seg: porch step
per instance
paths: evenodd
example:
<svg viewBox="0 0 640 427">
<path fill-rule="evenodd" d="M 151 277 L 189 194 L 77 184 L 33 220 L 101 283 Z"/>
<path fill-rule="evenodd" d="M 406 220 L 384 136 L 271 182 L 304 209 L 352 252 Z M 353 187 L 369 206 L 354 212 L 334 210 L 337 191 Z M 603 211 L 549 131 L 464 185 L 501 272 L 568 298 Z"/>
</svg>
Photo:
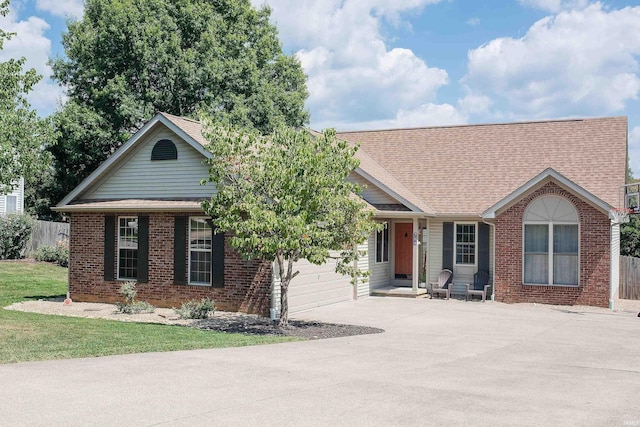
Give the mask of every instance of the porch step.
<svg viewBox="0 0 640 427">
<path fill-rule="evenodd" d="M 418 288 L 416 292 L 411 287 L 386 286 L 388 287 L 382 287 L 371 290 L 371 295 L 374 296 L 393 297 L 397 297 L 416 298 L 422 295 L 426 294 L 426 289 L 422 288 Z"/>
</svg>

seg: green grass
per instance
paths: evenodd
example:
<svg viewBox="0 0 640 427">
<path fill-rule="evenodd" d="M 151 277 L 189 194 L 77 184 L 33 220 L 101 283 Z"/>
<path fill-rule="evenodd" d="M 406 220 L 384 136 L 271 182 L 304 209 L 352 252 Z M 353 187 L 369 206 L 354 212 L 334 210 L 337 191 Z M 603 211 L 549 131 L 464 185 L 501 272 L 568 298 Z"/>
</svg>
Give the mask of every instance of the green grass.
<svg viewBox="0 0 640 427">
<path fill-rule="evenodd" d="M 136 323 L 35 314 L 0 309 L 0 364 L 29 361 L 101 356 L 134 353 L 243 346 L 291 341 L 296 339 L 281 337 L 271 337 L 221 333 L 177 326 Z M 65 295 L 67 287 L 67 269 L 44 263 L 8 262 L 0 260 L 0 308 L 16 302 Z"/>
</svg>

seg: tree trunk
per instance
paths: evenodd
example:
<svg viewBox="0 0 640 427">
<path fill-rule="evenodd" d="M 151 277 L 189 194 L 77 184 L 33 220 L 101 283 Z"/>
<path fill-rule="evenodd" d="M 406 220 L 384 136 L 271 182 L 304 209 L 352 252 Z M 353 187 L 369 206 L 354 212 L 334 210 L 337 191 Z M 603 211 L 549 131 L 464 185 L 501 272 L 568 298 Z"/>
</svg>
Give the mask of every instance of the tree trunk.
<svg viewBox="0 0 640 427">
<path fill-rule="evenodd" d="M 281 281 L 280 288 L 281 297 L 280 314 L 278 326 L 279 328 L 288 326 L 288 289 L 291 281 L 294 276 L 293 271 L 293 257 L 289 257 L 287 261 L 287 270 L 284 274 L 284 260 L 282 255 L 277 255 L 276 259 L 280 270 L 280 277 Z"/>
</svg>

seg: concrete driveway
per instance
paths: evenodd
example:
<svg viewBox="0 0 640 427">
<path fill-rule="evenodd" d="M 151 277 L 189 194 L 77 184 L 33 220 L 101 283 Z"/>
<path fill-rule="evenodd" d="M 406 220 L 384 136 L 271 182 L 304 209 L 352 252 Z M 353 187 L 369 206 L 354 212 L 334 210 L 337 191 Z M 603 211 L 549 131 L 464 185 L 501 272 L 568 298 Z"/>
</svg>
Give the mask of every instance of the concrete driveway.
<svg viewBox="0 0 640 427">
<path fill-rule="evenodd" d="M 20 364 L 0 366 L 0 425 L 138 425 L 267 425 L 290 426 L 331 425 L 596 425 L 640 426 L 640 320 L 635 313 L 528 305 L 373 297 L 301 313 L 297 318 L 360 324 L 384 328 L 386 333 L 336 339 L 240 348 L 145 354 Z"/>
</svg>

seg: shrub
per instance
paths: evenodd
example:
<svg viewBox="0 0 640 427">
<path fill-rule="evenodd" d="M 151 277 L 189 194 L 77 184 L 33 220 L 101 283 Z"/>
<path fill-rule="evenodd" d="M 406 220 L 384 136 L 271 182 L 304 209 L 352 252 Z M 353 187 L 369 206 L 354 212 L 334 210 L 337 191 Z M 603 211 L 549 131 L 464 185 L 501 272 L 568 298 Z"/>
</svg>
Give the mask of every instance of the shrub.
<svg viewBox="0 0 640 427">
<path fill-rule="evenodd" d="M 119 292 L 124 298 L 124 302 L 120 302 L 116 303 L 116 313 L 126 314 L 151 313 L 155 311 L 155 307 L 147 302 L 141 301 L 136 301 L 135 298 L 137 294 L 136 283 L 128 280 L 121 285 Z"/>
<path fill-rule="evenodd" d="M 214 301 L 208 298 L 202 298 L 200 301 L 192 300 L 187 301 L 183 303 L 180 309 L 173 309 L 182 319 L 206 319 L 211 316 L 215 313 L 216 307 Z"/>
<path fill-rule="evenodd" d="M 0 260 L 5 259 L 17 259 L 22 258 L 22 254 L 30 237 L 32 229 L 35 223 L 34 219 L 28 215 L 18 214 L 9 214 L 7 215 L 0 215 Z"/>
<path fill-rule="evenodd" d="M 57 262 L 57 250 L 55 247 L 48 245 L 43 245 L 38 247 L 38 248 L 34 254 L 34 259 L 38 261 L 45 262 Z"/>
<path fill-rule="evenodd" d="M 34 254 L 34 258 L 38 261 L 49 262 L 55 263 L 63 267 L 68 267 L 69 263 L 69 248 L 67 240 L 60 240 L 55 247 L 47 245 L 40 246 Z"/>
</svg>

